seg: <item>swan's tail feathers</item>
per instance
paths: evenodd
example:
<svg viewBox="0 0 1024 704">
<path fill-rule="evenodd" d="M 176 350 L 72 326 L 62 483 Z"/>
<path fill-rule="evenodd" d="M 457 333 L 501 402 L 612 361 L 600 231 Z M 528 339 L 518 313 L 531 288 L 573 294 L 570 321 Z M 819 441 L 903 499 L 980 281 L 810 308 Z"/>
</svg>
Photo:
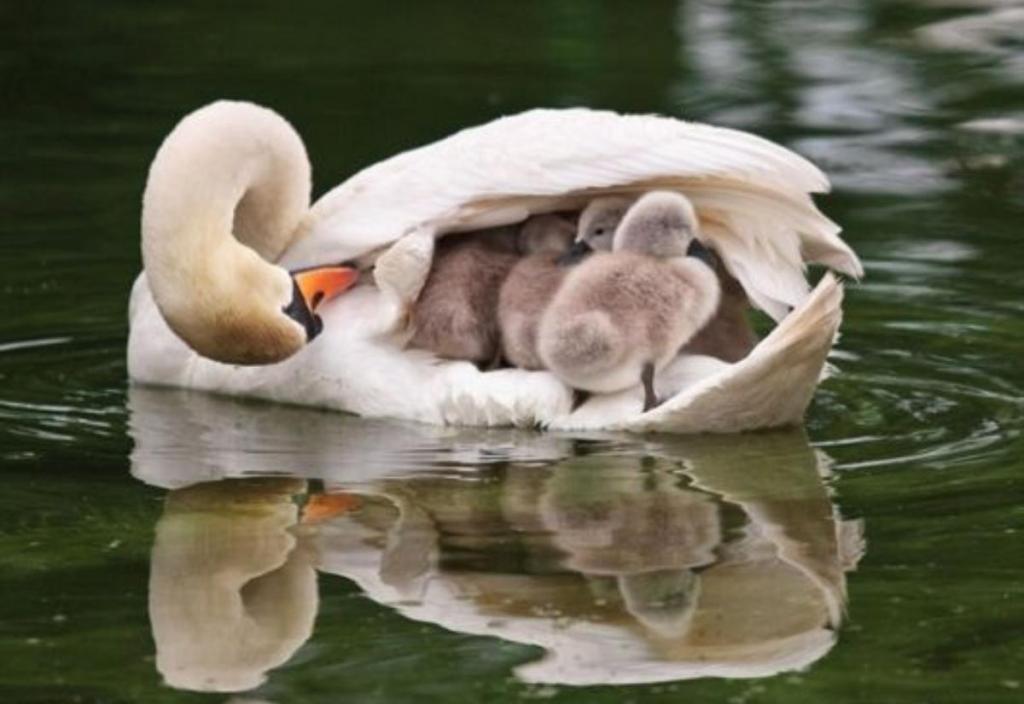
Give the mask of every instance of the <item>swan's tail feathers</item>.
<svg viewBox="0 0 1024 704">
<path fill-rule="evenodd" d="M 802 306 L 793 311 L 744 359 L 693 385 L 626 425 L 630 430 L 688 432 L 690 428 L 705 432 L 733 432 L 798 424 L 802 419 L 816 388 L 828 353 L 836 338 L 841 319 L 842 286 L 834 275 L 826 274 Z"/>
<path fill-rule="evenodd" d="M 766 370 L 779 365 L 778 374 L 779 392 L 786 391 L 777 400 L 781 424 L 787 425 L 800 423 L 816 389 L 827 360 L 827 356 L 838 337 L 842 316 L 843 286 L 832 273 L 827 273 L 811 293 L 804 305 L 791 313 L 756 347 L 752 354 L 759 361 L 763 361 Z"/>
<path fill-rule="evenodd" d="M 574 317 L 560 326 L 543 325 L 538 345 L 541 359 L 555 374 L 567 380 L 585 379 L 599 376 L 622 360 L 628 352 L 627 342 L 606 313 L 602 311 L 589 311 Z"/>
<path fill-rule="evenodd" d="M 807 299 L 810 289 L 805 276 L 806 265 L 811 263 L 824 265 L 858 280 L 863 276 L 863 267 L 855 253 L 839 236 L 840 228 L 818 210 L 807 194 L 789 194 L 765 191 L 726 182 L 702 184 L 688 184 L 682 189 L 691 199 L 698 211 L 703 235 L 722 257 L 731 274 L 740 281 L 754 305 L 780 322 L 791 308 L 798 307 Z"/>
</svg>

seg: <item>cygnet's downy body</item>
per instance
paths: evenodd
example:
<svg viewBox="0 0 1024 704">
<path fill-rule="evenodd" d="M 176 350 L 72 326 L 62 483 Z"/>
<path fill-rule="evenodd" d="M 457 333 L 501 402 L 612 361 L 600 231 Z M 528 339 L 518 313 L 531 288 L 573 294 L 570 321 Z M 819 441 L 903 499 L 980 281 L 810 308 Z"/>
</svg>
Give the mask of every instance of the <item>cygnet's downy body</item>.
<svg viewBox="0 0 1024 704">
<path fill-rule="evenodd" d="M 654 392 L 654 374 L 674 358 L 681 347 L 708 322 L 719 305 L 720 291 L 717 275 L 705 261 L 687 255 L 699 226 L 692 206 L 686 198 L 675 192 L 653 192 L 645 195 L 631 207 L 615 232 L 612 252 L 596 252 L 570 271 L 542 317 L 538 337 L 538 353 L 545 366 L 574 388 L 594 392 L 615 392 L 643 382 L 645 393 L 645 411 L 657 404 Z"/>
<path fill-rule="evenodd" d="M 577 229 L 569 220 L 553 214 L 534 216 L 525 222 L 519 234 L 519 249 L 525 256 L 517 262 L 501 287 L 498 304 L 498 318 L 503 356 L 510 365 L 531 370 L 543 369 L 544 365 L 537 352 L 537 332 L 542 314 L 552 299 L 567 271 L 557 260 L 570 247 Z"/>
<path fill-rule="evenodd" d="M 756 346 L 758 339 L 747 317 L 750 304 L 742 285 L 730 274 L 721 260 L 716 257 L 714 267 L 719 280 L 722 293 L 720 305 L 712 319 L 684 346 L 682 353 L 708 355 L 731 363 L 741 360 Z M 593 199 L 580 214 L 576 240 L 569 251 L 562 258 L 563 263 L 577 263 L 594 251 L 610 251 L 612 247 L 612 235 L 634 199 L 624 196 L 606 196 Z"/>
<path fill-rule="evenodd" d="M 429 275 L 412 311 L 413 334 L 409 346 L 431 351 L 439 357 L 474 362 L 480 366 L 496 363 L 499 353 L 499 334 L 497 320 L 498 294 L 503 281 L 518 259 L 510 232 L 484 231 L 443 237 L 437 244 Z"/>
</svg>

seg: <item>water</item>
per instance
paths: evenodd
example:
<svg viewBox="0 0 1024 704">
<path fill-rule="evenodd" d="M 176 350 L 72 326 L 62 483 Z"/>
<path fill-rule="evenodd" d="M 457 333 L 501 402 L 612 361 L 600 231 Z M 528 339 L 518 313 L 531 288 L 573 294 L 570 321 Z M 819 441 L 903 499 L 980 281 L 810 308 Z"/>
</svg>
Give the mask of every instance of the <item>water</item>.
<svg viewBox="0 0 1024 704">
<path fill-rule="evenodd" d="M 1019 701 L 1024 683 L 1024 561 L 1021 557 L 1024 390 L 1020 224 L 1024 215 L 1024 23 L 1020 7 L 994 2 L 717 3 L 452 3 L 386 8 L 344 3 L 268 5 L 242 13 L 228 4 L 4 4 L 1 9 L 0 213 L 0 384 L 0 702 L 375 702 L 551 700 L 568 702 Z M 124 357 L 127 290 L 138 269 L 138 208 L 146 169 L 160 139 L 184 112 L 217 97 L 245 97 L 274 107 L 291 119 L 307 141 L 319 193 L 368 163 L 467 125 L 536 105 L 578 105 L 665 113 L 757 131 L 815 158 L 836 184 L 822 204 L 866 262 L 868 279 L 848 291 L 844 332 L 833 361 L 844 373 L 822 386 L 802 430 L 727 438 L 570 437 L 517 432 L 435 429 L 126 386 Z"/>
</svg>

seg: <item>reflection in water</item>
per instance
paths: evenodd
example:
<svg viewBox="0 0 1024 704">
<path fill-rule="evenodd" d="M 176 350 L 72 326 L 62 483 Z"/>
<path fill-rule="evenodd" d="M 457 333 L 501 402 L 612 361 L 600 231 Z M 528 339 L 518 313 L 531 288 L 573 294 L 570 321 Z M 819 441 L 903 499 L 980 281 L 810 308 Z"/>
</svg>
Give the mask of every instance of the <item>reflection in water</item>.
<svg viewBox="0 0 1024 704">
<path fill-rule="evenodd" d="M 305 482 L 295 479 L 266 479 L 201 484 L 169 493 L 156 533 L 151 560 L 149 609 L 157 655 L 156 665 L 168 685 L 178 688 L 209 691 L 246 691 L 262 683 L 265 671 L 285 663 L 310 636 L 318 605 L 315 568 L 310 550 L 288 531 L 297 520 L 297 507 L 290 498 L 304 489 Z"/>
<path fill-rule="evenodd" d="M 863 545 L 859 523 L 840 520 L 823 479 L 826 458 L 811 448 L 801 432 L 746 435 L 743 438 L 595 439 L 585 442 L 555 435 L 481 432 L 386 424 L 295 409 L 255 406 L 187 394 L 132 390 L 133 474 L 171 488 L 153 549 L 150 602 L 158 668 L 171 686 L 198 690 L 241 691 L 255 687 L 311 636 L 317 605 L 316 571 L 339 575 L 354 581 L 369 598 L 416 621 L 542 647 L 546 655 L 517 669 L 523 681 L 569 684 L 662 682 L 703 676 L 755 677 L 801 668 L 821 658 L 834 644 L 845 601 L 845 572 L 857 564 Z M 336 458 L 320 453 L 305 472 L 291 453 L 322 431 Z M 280 472 L 297 478 L 238 478 L 253 462 L 271 472 L 266 456 L 278 457 Z M 175 399 L 205 400 L 209 411 L 183 414 Z M 324 491 L 309 491 L 305 479 L 319 478 Z M 593 453 L 569 457 L 569 447 Z M 191 442 L 180 443 L 184 423 Z"/>
</svg>

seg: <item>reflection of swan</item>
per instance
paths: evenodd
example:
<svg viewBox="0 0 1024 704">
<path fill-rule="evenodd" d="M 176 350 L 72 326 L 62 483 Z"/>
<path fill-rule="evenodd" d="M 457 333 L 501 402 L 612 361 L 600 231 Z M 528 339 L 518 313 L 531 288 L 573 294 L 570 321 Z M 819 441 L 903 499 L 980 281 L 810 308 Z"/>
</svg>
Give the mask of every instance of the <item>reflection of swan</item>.
<svg viewBox="0 0 1024 704">
<path fill-rule="evenodd" d="M 345 514 L 322 526 L 319 534 L 320 568 L 353 579 L 370 597 L 414 619 L 433 622 L 456 631 L 489 635 L 546 648 L 546 658 L 517 669 L 517 675 L 530 681 L 579 684 L 665 681 L 705 676 L 754 677 L 804 667 L 823 656 L 834 644 L 845 595 L 845 571 L 855 565 L 862 549 L 859 524 L 839 521 L 822 480 L 823 461 L 800 434 L 756 436 L 741 444 L 652 445 L 650 450 L 666 459 L 604 456 L 578 459 L 545 467 L 515 467 L 505 478 L 496 501 L 495 486 L 452 479 L 382 480 L 373 484 L 372 512 Z M 410 504 L 418 506 L 416 528 L 403 528 L 421 554 L 429 542 L 440 557 L 417 563 L 415 601 L 408 589 L 384 578 L 385 555 L 394 556 L 396 535 L 385 517 L 408 513 Z M 514 549 L 504 542 L 526 572 L 487 569 L 488 546 L 495 535 L 520 536 Z M 686 473 L 712 494 L 689 489 L 674 457 L 685 457 Z M 727 514 L 734 528 L 727 533 L 720 527 Z"/>
<path fill-rule="evenodd" d="M 136 380 L 443 424 L 619 428 L 662 431 L 739 430 L 798 422 L 809 400 L 840 319 L 841 286 L 828 275 L 810 295 L 803 273 L 804 258 L 859 276 L 861 264 L 807 195 L 827 188 L 827 181 L 814 166 L 777 145 L 743 133 L 654 117 L 627 117 L 585 110 L 534 111 L 468 130 L 430 146 L 402 154 L 359 173 L 318 201 L 300 223 L 283 213 L 302 213 L 304 189 L 278 188 L 288 177 L 304 180 L 305 159 L 280 159 L 282 176 L 268 183 L 257 178 L 290 143 L 300 155 L 302 145 L 284 122 L 249 104 L 215 103 L 185 119 L 166 142 L 189 151 L 175 151 L 175 163 L 189 165 L 185 172 L 154 164 L 145 200 L 145 272 L 132 292 L 129 373 Z M 434 236 L 523 220 L 529 213 L 581 208 L 590 197 L 607 192 L 639 192 L 653 187 L 683 190 L 697 206 L 706 234 L 755 304 L 783 323 L 743 361 L 719 368 L 698 383 L 670 390 L 673 397 L 652 413 L 642 414 L 640 404 L 603 404 L 572 414 L 570 392 L 548 373 L 505 370 L 483 373 L 462 362 L 439 363 L 429 355 L 404 351 L 389 337 L 418 293 L 431 263 Z M 257 338 L 266 338 L 266 362 L 296 349 L 302 328 L 279 312 L 290 290 L 287 273 L 264 262 L 227 236 L 232 227 L 260 254 L 285 266 L 318 265 L 352 259 L 376 264 L 374 281 L 321 308 L 324 332 L 283 363 L 260 368 L 227 366 L 198 357 L 169 328 L 162 315 L 195 347 L 226 360 L 259 361 Z M 233 253 L 225 276 L 206 276 L 208 257 L 167 250 L 161 233 L 195 227 L 194 233 L 176 239 L 202 249 L 214 242 Z M 206 310 L 202 300 L 241 301 L 240 286 L 253 291 L 252 309 Z M 180 136 L 197 124 L 204 130 L 192 140 Z M 245 349 L 226 351 L 232 339 Z M 793 400 L 778 405 L 782 393 Z M 202 234 L 216 229 L 213 241 Z"/>
<path fill-rule="evenodd" d="M 249 686 L 308 637 L 316 598 L 311 566 L 352 579 L 374 600 L 413 618 L 460 631 L 542 646 L 548 655 L 516 671 L 524 679 L 556 683 L 649 682 L 705 676 L 756 677 L 806 666 L 824 655 L 834 643 L 846 596 L 845 572 L 855 566 L 863 546 L 858 524 L 840 520 L 822 478 L 828 463 L 799 433 L 752 434 L 741 441 L 715 436 L 675 439 L 654 435 L 641 443 L 605 435 L 574 441 L 552 434 L 445 428 L 368 420 L 178 392 L 130 389 L 133 475 L 157 485 L 176 487 L 258 471 L 320 479 L 337 498 L 354 491 L 359 501 L 339 500 L 345 511 L 319 520 L 302 527 L 297 547 L 288 528 L 297 518 L 289 495 L 298 488 L 285 479 L 231 481 L 174 492 L 156 532 L 151 602 L 161 670 L 169 681 L 198 688 Z M 273 616 L 252 599 L 263 581 L 289 585 Z M 225 633 L 261 633 L 247 652 Z M 594 454 L 569 458 L 582 441 Z M 193 598 L 197 590 L 208 590 L 206 600 Z"/>
<path fill-rule="evenodd" d="M 151 563 L 149 608 L 157 654 L 156 666 L 168 684 L 178 688 L 207 691 L 242 691 L 256 688 L 264 679 L 265 672 L 284 663 L 310 637 L 318 603 L 316 576 L 309 554 L 288 531 L 297 519 L 297 510 L 290 497 L 304 488 L 304 482 L 292 479 L 252 480 L 248 483 L 204 484 L 175 491 L 168 496 L 163 515 L 157 525 Z"/>
<path fill-rule="evenodd" d="M 442 468 L 475 470 L 481 465 L 512 461 L 530 463 L 557 460 L 571 455 L 573 440 L 555 434 L 509 429 L 443 427 L 395 421 L 362 419 L 303 408 L 251 402 L 185 391 L 131 386 L 128 391 L 129 429 L 134 442 L 131 473 L 149 484 L 170 489 L 222 479 L 271 474 L 289 474 L 351 485 L 388 476 L 400 476 Z"/>
</svg>

